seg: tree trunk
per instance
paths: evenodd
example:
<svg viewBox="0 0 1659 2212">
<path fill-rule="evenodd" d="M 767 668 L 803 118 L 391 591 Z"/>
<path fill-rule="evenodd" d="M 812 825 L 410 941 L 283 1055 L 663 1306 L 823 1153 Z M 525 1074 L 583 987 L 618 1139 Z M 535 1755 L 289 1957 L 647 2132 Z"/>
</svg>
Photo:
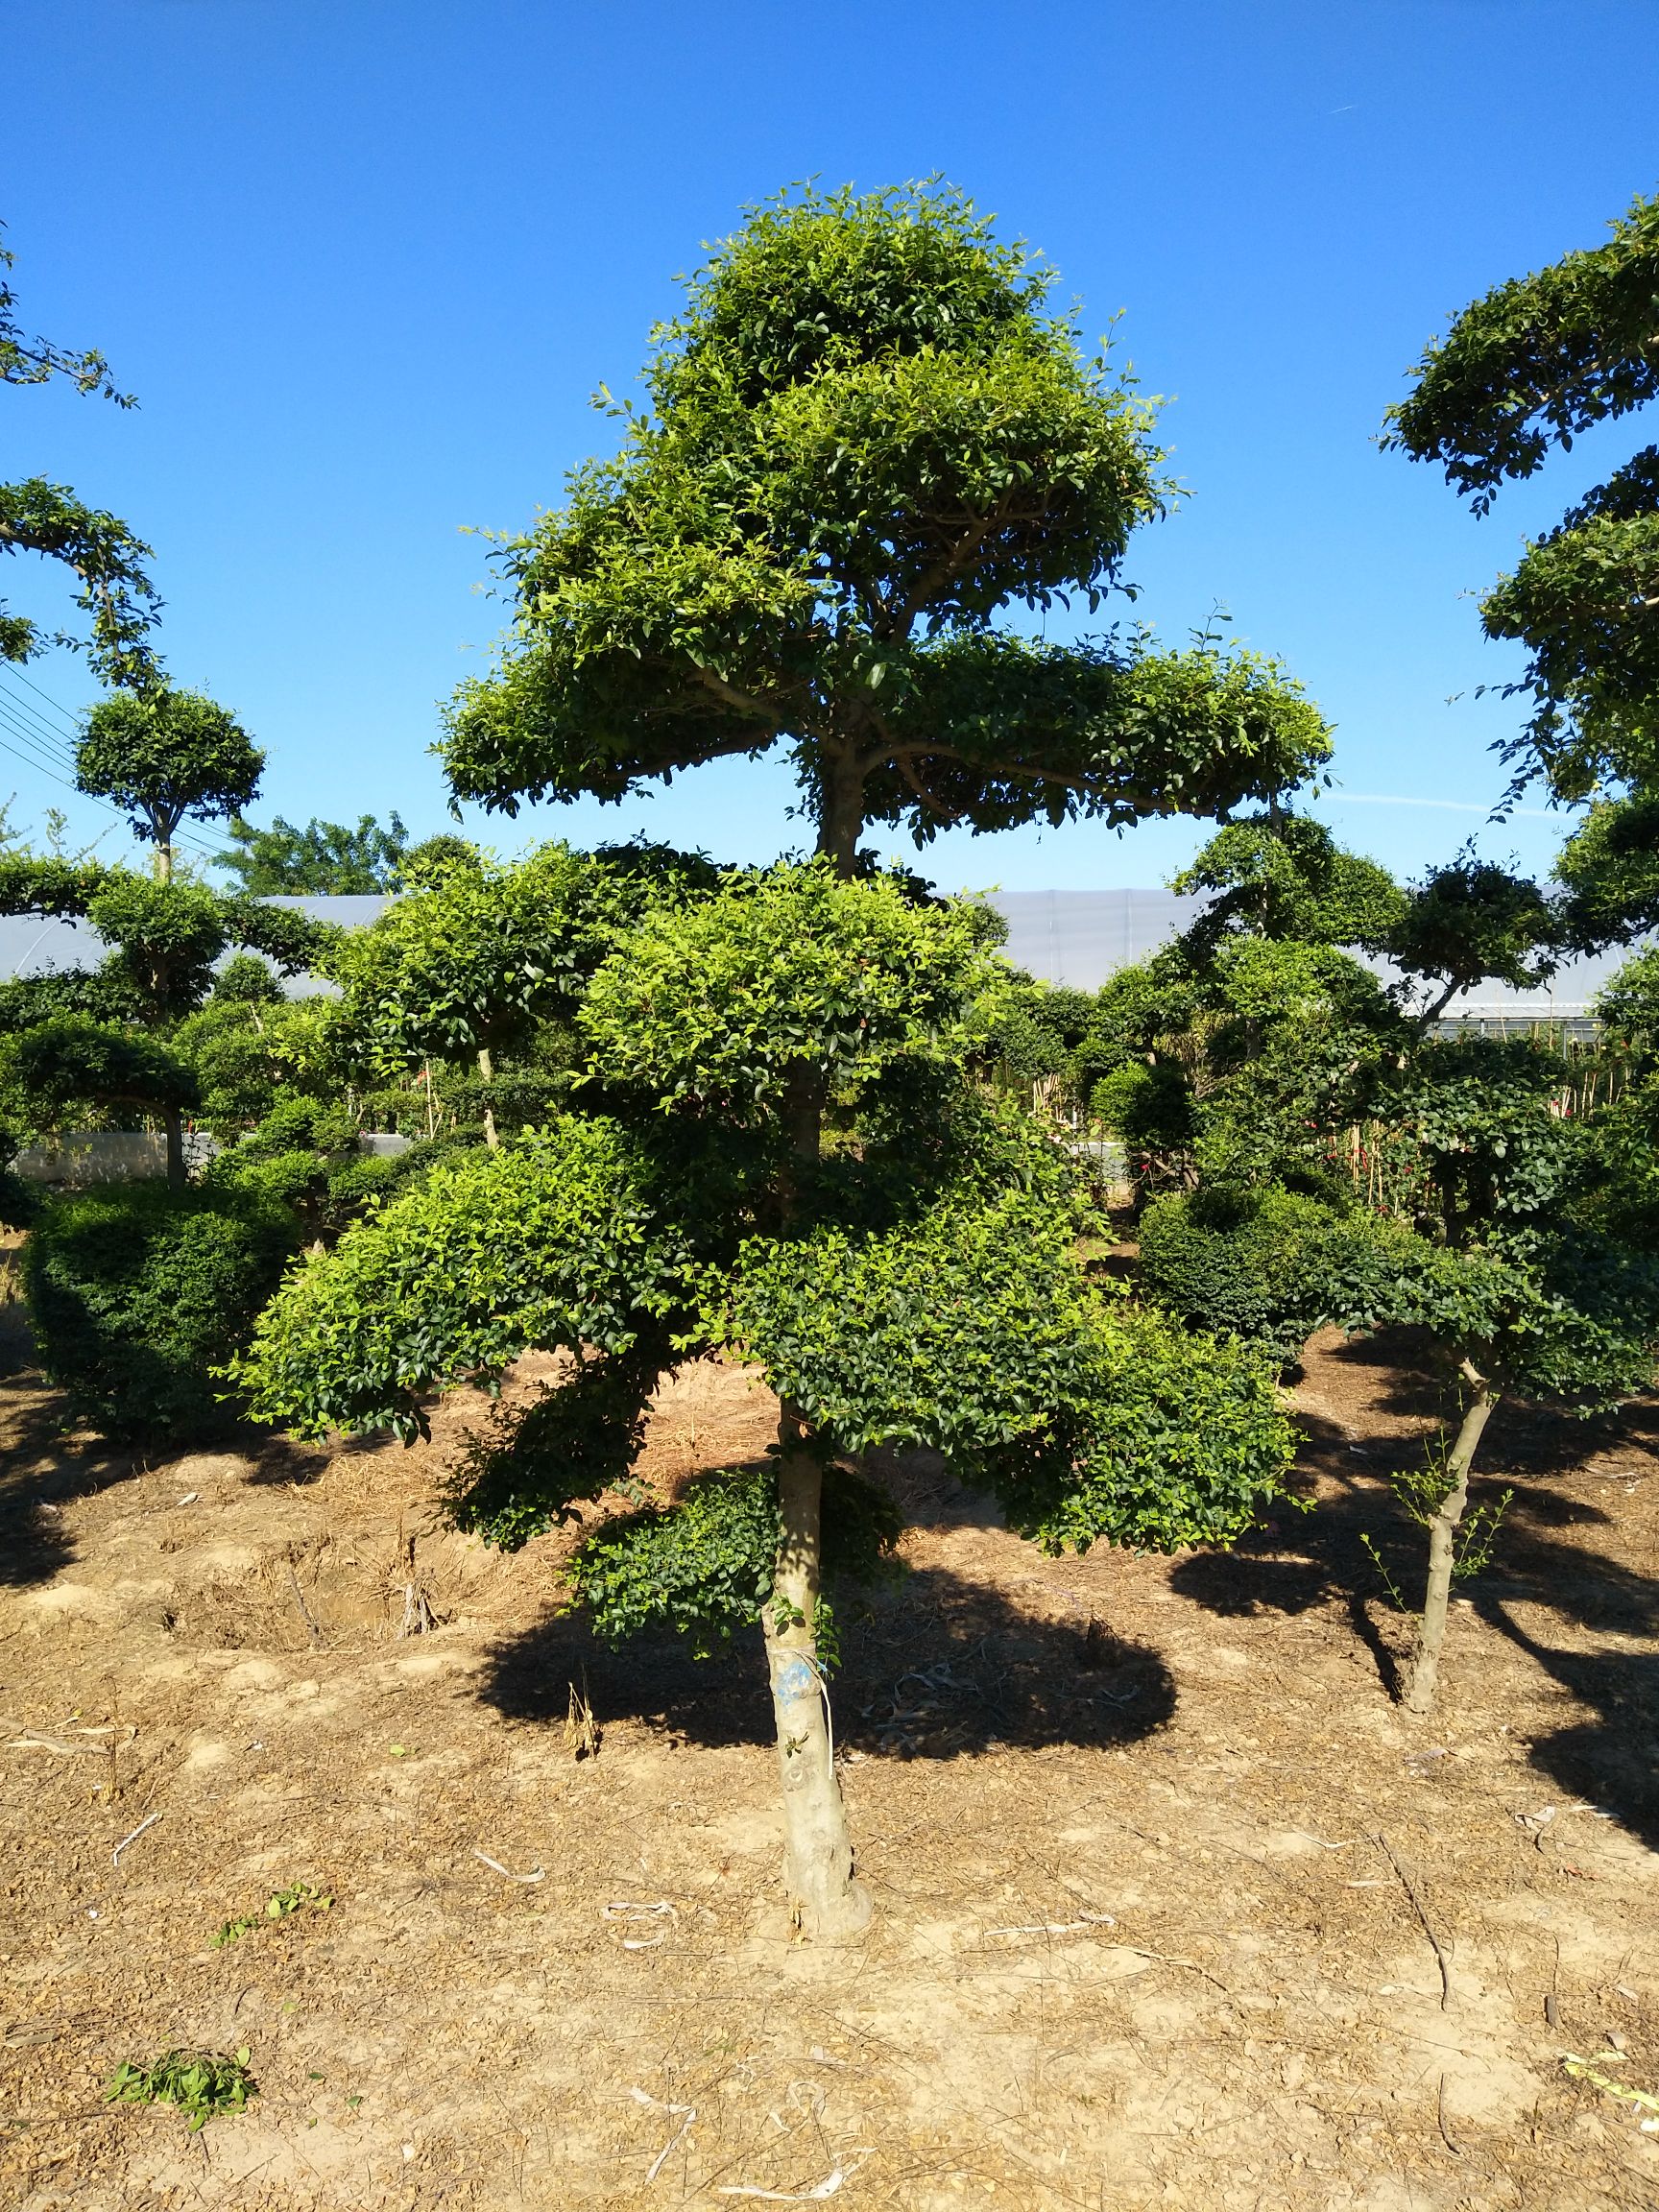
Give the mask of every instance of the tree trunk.
<svg viewBox="0 0 1659 2212">
<path fill-rule="evenodd" d="M 858 838 L 864 825 L 863 801 L 863 777 L 853 758 L 841 756 L 826 762 L 822 811 L 819 824 L 818 853 L 830 858 L 838 877 L 851 880 L 856 871 Z"/>
<path fill-rule="evenodd" d="M 163 1113 L 166 1145 L 167 1183 L 171 1191 L 180 1192 L 185 1190 L 187 1180 L 183 1145 L 182 1114 L 178 1107 L 167 1107 Z"/>
<path fill-rule="evenodd" d="M 173 850 L 170 840 L 157 841 L 155 861 L 155 875 L 157 881 L 163 883 L 170 882 L 173 875 Z"/>
<path fill-rule="evenodd" d="M 483 1112 L 486 1140 L 489 1148 L 495 1149 L 500 1145 L 492 1105 L 486 1094 Z M 481 1076 L 487 1085 L 493 1083 L 493 1073 L 492 1053 L 488 1047 L 480 1047 L 477 1054 L 477 1063 Z"/>
<path fill-rule="evenodd" d="M 813 1621 L 820 1588 L 822 1468 L 816 1457 L 800 1448 L 802 1422 L 797 1409 L 783 1406 L 778 1476 L 782 1533 L 775 1578 L 775 1599 L 765 1614 L 764 1629 L 776 1724 L 784 1827 L 784 1873 L 793 1924 L 811 1940 L 847 1941 L 863 1932 L 871 1916 L 870 1893 L 853 1877 L 853 1851 L 834 1764 L 828 1692 L 818 1659 Z"/>
<path fill-rule="evenodd" d="M 1471 1463 L 1483 1431 L 1502 1393 L 1466 1362 L 1465 1371 L 1476 1391 L 1467 1407 L 1447 1467 L 1453 1482 L 1431 1523 L 1428 1583 L 1417 1648 L 1405 1701 L 1411 1712 L 1422 1717 L 1431 1710 L 1445 1636 L 1454 1569 L 1455 1535 L 1468 1503 Z"/>
</svg>

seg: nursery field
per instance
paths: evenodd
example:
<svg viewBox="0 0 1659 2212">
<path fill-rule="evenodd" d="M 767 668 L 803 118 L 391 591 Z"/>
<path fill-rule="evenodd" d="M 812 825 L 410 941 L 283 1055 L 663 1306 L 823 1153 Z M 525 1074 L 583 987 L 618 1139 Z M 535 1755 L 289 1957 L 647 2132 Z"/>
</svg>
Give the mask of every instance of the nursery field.
<svg viewBox="0 0 1659 2212">
<path fill-rule="evenodd" d="M 912 1515 L 906 1575 L 850 1627 L 835 1704 L 844 1787 L 877 1916 L 865 1941 L 845 1950 L 789 1941 L 770 1710 L 755 1654 L 699 1667 L 665 1645 L 604 1653 L 560 1610 L 562 1536 L 505 1558 L 443 1529 L 434 1507 L 445 1461 L 479 1402 L 448 1399 L 429 1446 L 249 1447 L 142 1465 L 68 1437 L 11 1306 L 0 1392 L 5 1521 L 0 1624 L 4 1876 L 0 2196 L 28 2212 L 209 2208 L 692 2206 L 831 2200 L 844 2206 L 1498 2208 L 1584 2212 L 1659 2200 L 1659 2140 L 1635 2104 L 1563 2065 L 1576 2056 L 1607 2083 L 1659 2090 L 1659 1407 L 1589 1426 L 1499 1412 L 1487 1459 L 1516 1489 L 1493 1566 L 1455 1609 L 1438 1713 L 1412 1723 L 1389 1695 L 1406 1625 L 1384 1601 L 1359 1538 L 1389 1529 L 1388 1468 L 1415 1458 L 1437 1407 L 1405 1337 L 1316 1340 L 1295 1398 L 1313 1515 L 1284 1514 L 1230 1555 L 1043 1557 L 926 1459 L 891 1471 Z M 657 1490 L 762 1451 L 776 1405 L 738 1369 L 702 1361 L 659 1397 L 640 1473 Z M 192 2135 L 176 2110 L 102 2103 L 108 2074 L 180 2047 L 247 2051 L 258 2096 Z M 585 1684 L 601 1741 L 579 1758 L 566 1715 Z M 270 1917 L 266 1900 L 300 1884 L 331 1900 Z"/>
</svg>

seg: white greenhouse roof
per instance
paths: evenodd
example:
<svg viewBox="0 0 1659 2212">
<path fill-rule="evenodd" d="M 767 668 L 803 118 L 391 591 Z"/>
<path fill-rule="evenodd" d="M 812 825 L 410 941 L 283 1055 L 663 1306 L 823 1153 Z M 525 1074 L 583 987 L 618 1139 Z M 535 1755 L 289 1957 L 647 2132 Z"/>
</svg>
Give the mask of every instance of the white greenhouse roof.
<svg viewBox="0 0 1659 2212">
<path fill-rule="evenodd" d="M 1005 953 L 1017 966 L 1048 982 L 1092 991 L 1118 969 L 1151 954 L 1190 924 L 1205 901 L 1157 888 L 1091 891 L 996 892 L 986 900 L 1009 926 Z M 1564 962 L 1549 985 L 1519 992 L 1489 981 L 1451 1006 L 1449 1016 L 1520 1022 L 1582 1020 L 1599 990 L 1629 954 L 1619 950 Z M 82 922 L 0 916 L 0 980 L 94 966 L 104 950 L 95 930 Z M 390 901 L 381 895 L 276 898 L 271 901 L 349 927 L 365 926 L 378 917 Z M 298 994 L 325 987 L 303 975 L 289 987 Z M 1385 962 L 1367 963 L 1386 974 Z"/>
</svg>

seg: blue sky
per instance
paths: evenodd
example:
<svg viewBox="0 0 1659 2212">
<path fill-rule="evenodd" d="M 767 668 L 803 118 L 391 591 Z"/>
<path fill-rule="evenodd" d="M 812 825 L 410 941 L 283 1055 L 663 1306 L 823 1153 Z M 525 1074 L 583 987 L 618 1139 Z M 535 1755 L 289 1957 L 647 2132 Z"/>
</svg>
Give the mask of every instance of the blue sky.
<svg viewBox="0 0 1659 2212">
<path fill-rule="evenodd" d="M 805 175 L 872 185 L 940 171 L 1049 254 L 1094 332 L 1124 309 L 1118 335 L 1149 391 L 1171 396 L 1162 430 L 1191 498 L 1131 548 L 1142 613 L 1175 639 L 1221 605 L 1237 637 L 1285 659 L 1336 724 L 1338 791 L 1319 806 L 1349 842 L 1411 874 L 1480 831 L 1483 850 L 1543 871 L 1561 835 L 1559 816 L 1481 828 L 1504 778 L 1488 749 L 1520 710 L 1476 689 L 1514 672 L 1514 658 L 1481 639 L 1471 595 L 1636 438 L 1630 427 L 1595 436 L 1475 521 L 1434 473 L 1376 450 L 1379 421 L 1426 339 L 1488 284 L 1595 241 L 1635 193 L 1659 187 L 1659 20 L 1649 0 L 1142 0 L 1141 5 L 756 4 L 570 6 L 541 0 L 0 0 L 10 92 L 1 200 L 25 323 L 65 345 L 98 344 L 142 406 L 130 414 L 57 390 L 0 394 L 0 478 L 43 472 L 127 517 L 156 547 L 171 673 L 232 705 L 272 756 L 258 818 L 398 811 L 420 832 L 444 826 L 436 705 L 487 650 L 503 610 L 477 592 L 486 549 L 465 525 L 512 530 L 559 498 L 564 470 L 613 439 L 587 398 L 601 379 L 624 390 L 683 270 L 754 201 Z M 517 826 L 469 822 L 510 849 L 532 831 L 591 840 L 643 830 L 743 861 L 803 842 L 786 768 L 726 762 L 622 809 L 536 809 Z M 1161 881 L 1204 834 L 1180 824 L 946 838 L 923 864 L 945 886 L 1088 887 Z M 57 655 L 4 685 L 0 742 L 15 745 L 19 694 L 53 732 L 92 695 L 84 667 Z M 0 788 L 26 822 L 59 801 L 87 835 L 105 819 L 13 752 L 0 752 Z M 62 614 L 57 584 L 12 562 L 5 587 L 31 612 Z"/>
</svg>

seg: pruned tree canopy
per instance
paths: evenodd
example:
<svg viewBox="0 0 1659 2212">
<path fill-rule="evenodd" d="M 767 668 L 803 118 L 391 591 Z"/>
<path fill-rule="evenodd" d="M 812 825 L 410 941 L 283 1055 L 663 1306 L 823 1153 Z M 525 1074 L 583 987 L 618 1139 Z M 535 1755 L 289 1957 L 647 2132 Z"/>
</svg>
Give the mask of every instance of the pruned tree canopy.
<svg viewBox="0 0 1659 2212">
<path fill-rule="evenodd" d="M 522 798 L 609 797 L 722 756 L 788 750 L 818 827 L 820 848 L 850 869 L 864 823 L 902 825 L 920 845 L 952 823 L 986 830 L 1086 814 L 1123 824 L 1155 814 L 1214 811 L 1292 784 L 1329 749 L 1320 715 L 1273 663 L 1200 639 L 1189 653 L 1160 653 L 1140 631 L 1060 645 L 997 625 L 1015 607 L 1040 616 L 1078 599 L 1093 612 L 1117 588 L 1131 531 L 1167 503 L 1148 405 L 1105 356 L 1085 353 L 1074 320 L 1046 312 L 1053 276 L 949 188 L 927 185 L 865 194 L 805 190 L 758 208 L 689 281 L 685 311 L 657 332 L 644 410 L 622 403 L 623 452 L 574 473 L 565 506 L 501 551 L 517 615 L 497 672 L 464 685 L 450 709 L 445 756 L 455 793 L 513 812 Z"/>
<path fill-rule="evenodd" d="M 127 815 L 135 837 L 155 845 L 161 873 L 170 873 L 173 838 L 184 819 L 207 820 L 240 811 L 256 794 L 266 757 L 231 713 L 204 694 L 161 685 L 116 691 L 89 709 L 76 752 L 77 785 L 85 793 L 108 800 Z"/>
<path fill-rule="evenodd" d="M 66 565 L 77 578 L 76 601 L 90 621 L 89 640 L 62 632 L 43 635 L 36 622 L 0 605 L 0 660 L 23 661 L 49 644 L 88 647 L 92 667 L 108 682 L 140 683 L 155 680 L 158 667 L 148 636 L 159 617 L 160 604 L 145 565 L 152 552 L 118 517 L 82 502 L 70 489 L 38 476 L 0 486 L 0 553 L 33 552 Z M 127 408 L 136 403 L 113 384 L 103 356 L 95 350 L 71 351 L 23 330 L 7 273 L 14 257 L 0 246 L 0 384 L 37 385 L 64 376 L 84 395 L 98 395 Z"/>
<path fill-rule="evenodd" d="M 1462 311 L 1416 367 L 1412 395 L 1389 413 L 1384 444 L 1443 467 L 1451 483 L 1484 514 L 1504 481 L 1531 476 L 1554 446 L 1566 450 L 1585 429 L 1642 409 L 1659 395 L 1659 195 L 1635 200 L 1606 243 L 1499 285 Z M 1581 498 L 1482 601 L 1487 635 L 1524 643 L 1529 659 L 1520 688 L 1536 702 L 1527 732 L 1504 750 L 1569 801 L 1586 797 L 1604 776 L 1642 783 L 1659 775 L 1659 446 L 1649 445 Z"/>
</svg>

